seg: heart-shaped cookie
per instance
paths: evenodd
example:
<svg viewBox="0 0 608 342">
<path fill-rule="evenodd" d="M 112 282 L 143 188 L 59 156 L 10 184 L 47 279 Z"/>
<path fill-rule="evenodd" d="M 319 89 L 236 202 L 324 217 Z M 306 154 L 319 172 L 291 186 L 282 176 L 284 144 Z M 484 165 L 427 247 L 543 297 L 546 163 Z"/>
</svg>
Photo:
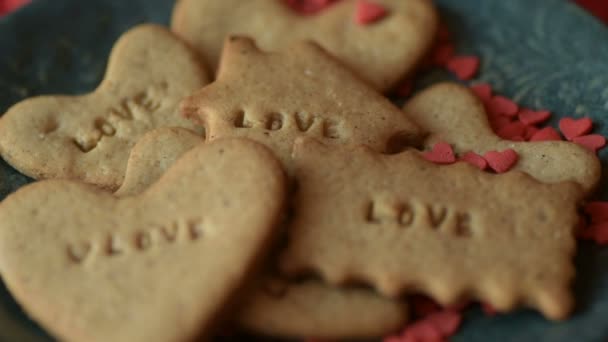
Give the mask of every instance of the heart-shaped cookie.
<svg viewBox="0 0 608 342">
<path fill-rule="evenodd" d="M 286 180 L 280 164 L 266 148 L 253 142 L 239 139 L 228 139 L 200 145 L 185 155 L 153 186 L 140 195 L 118 198 L 89 185 L 70 181 L 50 180 L 32 184 L 9 196 L 0 206 L 0 270 L 6 285 L 30 315 L 59 339 L 71 341 L 182 341 L 208 334 L 227 302 L 245 284 L 244 280 L 258 260 L 268 249 L 282 217 L 286 191 Z"/>
<path fill-rule="evenodd" d="M 245 35 L 254 38 L 264 50 L 277 51 L 282 50 L 299 41 L 310 40 L 318 43 L 379 90 L 387 90 L 407 74 L 411 72 L 433 43 L 438 21 L 432 2 L 428 0 L 374 0 L 389 12 L 384 18 L 369 25 L 360 25 L 355 21 L 357 0 L 342 0 L 326 8 L 316 16 L 301 16 L 286 5 L 284 0 L 259 0 L 253 1 L 231 0 L 182 0 L 177 2 L 172 18 L 172 29 L 198 49 L 205 58 L 207 65 L 215 70 L 218 66 L 224 40 L 228 35 Z"/>
<path fill-rule="evenodd" d="M 121 37 L 113 48 L 104 80 L 94 92 L 83 96 L 45 96 L 28 99 L 13 106 L 0 120 L 0 152 L 5 160 L 21 172 L 33 178 L 61 178 L 78 179 L 114 190 L 122 183 L 130 150 L 143 134 L 158 127 L 175 126 L 197 129 L 195 125 L 179 116 L 178 103 L 182 98 L 205 85 L 209 79 L 196 54 L 183 42 L 166 29 L 153 25 L 143 25 L 130 30 Z"/>
<path fill-rule="evenodd" d="M 299 282 L 293 282 L 276 276 L 274 271 L 258 276 L 258 281 L 249 286 L 248 293 L 233 316 L 233 321 L 238 325 L 252 332 L 273 336 L 280 336 L 294 338 L 321 337 L 331 339 L 378 337 L 396 331 L 407 323 L 408 317 L 407 304 L 403 301 L 396 301 L 382 297 L 368 289 L 341 289 L 327 285 L 317 280 L 306 280 Z M 130 156 L 124 183 L 114 196 L 138 195 L 158 180 L 182 155 L 202 142 L 201 137 L 186 129 L 172 128 L 161 128 L 146 134 L 134 147 Z"/>
<path fill-rule="evenodd" d="M 204 123 L 209 140 L 224 137 L 246 137 L 263 143 L 270 147 L 289 171 L 293 141 L 300 136 L 312 137 L 330 144 L 365 144 L 379 152 L 393 152 L 407 145 L 418 144 L 424 136 L 421 130 L 387 99 L 360 80 L 349 70 L 345 68 L 316 44 L 305 42 L 299 43 L 279 53 L 269 53 L 259 50 L 251 39 L 231 36 L 226 42 L 218 77 L 215 81 L 183 101 L 181 107 L 183 115 Z"/>
<path fill-rule="evenodd" d="M 459 155 L 472 151 L 480 155 L 493 151 L 515 150 L 519 158 L 513 169 L 522 171 L 543 182 L 552 183 L 571 181 L 579 183 L 587 192 L 591 192 L 597 185 L 601 176 L 601 165 L 599 160 L 593 153 L 582 147 L 570 142 L 558 141 L 521 142 L 503 140 L 494 133 L 488 120 L 483 103 L 466 87 L 452 83 L 441 83 L 433 86 L 423 91 L 406 103 L 404 110 L 407 116 L 431 133 L 424 144 L 429 148 L 441 141 L 449 143 Z"/>
<path fill-rule="evenodd" d="M 470 298 L 485 302 L 500 311 L 508 311 L 523 303 L 535 308 L 549 318 L 560 319 L 566 318 L 573 306 L 573 298 L 569 287 L 574 276 L 573 258 L 576 246 L 574 234 L 579 218 L 577 208 L 585 193 L 577 183 L 544 184 L 524 173 L 515 171 L 497 175 L 484 172 L 465 162 L 444 166 L 434 164 L 423 159 L 417 151 L 408 151 L 393 155 L 378 154 L 367 148 L 351 148 L 344 146 L 327 146 L 311 139 L 297 139 L 294 149 L 294 174 L 298 182 L 298 190 L 293 198 L 294 216 L 287 230 L 289 236 L 285 253 L 281 255 L 281 271 L 290 276 L 313 271 L 329 283 L 336 285 L 357 281 L 372 285 L 383 294 L 392 296 L 421 291 L 444 305 L 451 305 Z"/>
</svg>

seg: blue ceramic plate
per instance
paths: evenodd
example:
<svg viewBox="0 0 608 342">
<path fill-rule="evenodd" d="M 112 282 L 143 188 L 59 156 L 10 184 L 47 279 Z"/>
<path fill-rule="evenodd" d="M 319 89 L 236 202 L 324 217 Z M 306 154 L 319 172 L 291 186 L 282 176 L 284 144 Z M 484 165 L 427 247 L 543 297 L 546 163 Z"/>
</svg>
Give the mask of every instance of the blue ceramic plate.
<svg viewBox="0 0 608 342">
<path fill-rule="evenodd" d="M 595 131 L 608 136 L 608 28 L 566 0 L 437 0 L 443 16 L 456 36 L 460 52 L 481 55 L 483 64 L 479 80 L 489 82 L 499 93 L 504 94 L 529 107 L 551 109 L 558 116 L 589 116 L 597 123 Z M 173 0 L 37 0 L 31 5 L 0 21 L 0 113 L 25 97 L 53 93 L 79 94 L 93 90 L 102 78 L 109 50 L 120 34 L 138 23 L 147 22 L 168 23 Z M 548 322 L 537 313 L 526 311 L 489 318 L 476 309 L 468 311 L 464 325 L 453 341 L 535 341 L 608 341 L 608 249 L 582 243 L 576 261 L 579 273 L 575 286 L 578 303 L 577 311 L 570 321 L 559 323 Z M 53 340 L 26 317 L 4 287 L 0 283 L 0 341 L 39 342 Z M 31 181 L 0 160 L 0 199 Z M 440 71 L 425 78 L 425 84 L 448 76 Z M 608 192 L 603 185 L 597 198 L 608 199 Z M 608 157 L 608 149 L 601 154 L 604 164 Z"/>
</svg>

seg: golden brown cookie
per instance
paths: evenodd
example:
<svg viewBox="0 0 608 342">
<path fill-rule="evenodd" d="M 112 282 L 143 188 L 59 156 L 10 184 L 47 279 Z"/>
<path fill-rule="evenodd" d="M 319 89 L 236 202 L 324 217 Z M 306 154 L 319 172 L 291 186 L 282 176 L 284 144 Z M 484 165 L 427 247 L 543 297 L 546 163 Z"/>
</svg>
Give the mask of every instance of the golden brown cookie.
<svg viewBox="0 0 608 342">
<path fill-rule="evenodd" d="M 181 128 L 160 128 L 149 132 L 142 137 L 133 148 L 129 157 L 123 184 L 114 194 L 120 196 L 136 195 L 142 192 L 154 183 L 184 154 L 204 141 L 202 137 L 192 131 Z"/>
<path fill-rule="evenodd" d="M 543 182 L 552 183 L 567 181 L 573 181 L 578 183 L 588 192 L 592 192 L 599 182 L 601 175 L 601 165 L 599 159 L 592 153 L 586 149 L 574 143 L 562 141 L 532 142 L 516 142 L 502 139 L 495 134 L 490 126 L 484 106 L 474 94 L 466 87 L 453 83 L 441 83 L 433 86 L 423 91 L 406 103 L 404 110 L 408 116 L 426 130 L 433 133 L 427 138 L 425 145 L 430 148 L 439 141 L 445 141 L 452 145 L 456 153 L 461 154 L 472 151 L 482 155 L 489 151 L 500 151 L 508 149 L 513 149 L 519 154 L 519 159 L 513 170 L 520 170 Z"/>
<path fill-rule="evenodd" d="M 273 336 L 294 337 L 307 338 L 311 336 L 336 339 L 352 337 L 378 337 L 396 331 L 408 322 L 407 305 L 404 301 L 395 301 L 381 297 L 370 290 L 362 289 L 339 289 L 325 284 L 317 280 L 307 280 L 299 282 L 292 282 L 273 275 L 260 275 L 257 283 L 253 283 L 238 310 L 232 315 L 235 323 L 251 332 Z M 186 129 L 162 128 L 146 134 L 133 149 L 130 157 L 124 184 L 115 194 L 117 196 L 136 195 L 142 192 L 158 180 L 165 171 L 186 152 L 202 142 L 201 137 Z"/>
<path fill-rule="evenodd" d="M 432 45 L 438 24 L 437 15 L 431 0 L 374 0 L 388 10 L 388 15 L 381 20 L 369 25 L 359 25 L 354 20 L 357 0 L 343 0 L 329 7 L 317 16 L 301 16 L 287 6 L 283 0 L 259 0 L 253 1 L 231 0 L 181 0 L 175 6 L 171 28 L 198 49 L 205 58 L 208 66 L 215 70 L 219 63 L 223 40 L 230 35 L 245 35 L 254 38 L 264 50 L 280 51 L 299 41 L 312 40 L 318 43 L 379 90 L 387 90 L 407 74 L 411 73 L 416 65 L 425 55 Z"/>
<path fill-rule="evenodd" d="M 207 84 L 208 77 L 195 53 L 169 31 L 159 26 L 151 25 L 141 25 L 125 33 L 113 48 L 104 80 L 94 92 L 81 96 L 45 96 L 28 99 L 13 106 L 0 120 L 0 152 L 5 160 L 19 171 L 35 179 L 52 178 L 79 179 L 114 191 L 122 183 L 129 153 L 134 144 L 147 132 L 156 128 L 171 126 L 201 129 L 179 116 L 178 105 L 182 98 Z"/>
<path fill-rule="evenodd" d="M 368 338 L 381 337 L 400 330 L 406 325 L 409 316 L 405 302 L 388 299 L 380 296 L 368 289 L 348 288 L 339 288 L 328 285 L 318 280 L 310 280 L 296 281 L 283 279 L 279 277 L 263 277 L 254 293 L 246 298 L 236 316 L 237 322 L 244 328 L 250 331 L 271 336 L 308 338 L 313 337 L 325 339 Z"/>
<path fill-rule="evenodd" d="M 239 139 L 225 139 L 196 147 L 177 162 L 157 183 L 141 195 L 118 198 L 93 186 L 73 181 L 51 180 L 35 183 L 17 191 L 0 204 L 0 268 L 4 281 L 14 296 L 30 315 L 58 339 L 71 341 L 184 341 L 208 335 L 218 317 L 227 309 L 226 304 L 241 287 L 247 284 L 245 280 L 278 233 L 277 226 L 282 218 L 286 191 L 285 177 L 279 163 L 266 148 L 253 142 Z"/>
<path fill-rule="evenodd" d="M 306 136 L 318 139 L 332 145 L 345 144 L 364 144 L 380 152 L 399 150 L 405 145 L 418 143 L 423 137 L 422 131 L 387 99 L 373 90 L 314 43 L 299 43 L 280 53 L 266 53 L 259 50 L 251 39 L 231 36 L 226 42 L 218 77 L 216 81 L 182 102 L 182 114 L 204 124 L 209 140 L 225 137 L 246 137 L 263 143 L 270 147 L 289 170 L 293 142 L 297 137 Z"/>
<path fill-rule="evenodd" d="M 356 149 L 337 146 L 328 147 L 309 139 L 298 139 L 294 152 L 294 173 L 299 185 L 294 200 L 295 216 L 288 229 L 289 238 L 286 251 L 281 257 L 281 270 L 287 274 L 316 272 L 331 284 L 342 284 L 352 281 L 361 281 L 373 285 L 384 295 L 395 296 L 414 291 L 421 291 L 446 306 L 470 297 L 488 303 L 499 311 L 510 310 L 518 304 L 525 304 L 539 310 L 551 319 L 565 319 L 574 305 L 569 287 L 575 273 L 572 259 L 576 248 L 574 229 L 578 222 L 577 205 L 585 194 L 577 183 L 544 184 L 518 171 L 498 175 L 487 173 L 463 162 L 447 166 L 439 166 L 422 159 L 417 152 L 408 151 L 392 156 L 378 154 L 365 147 Z"/>
</svg>

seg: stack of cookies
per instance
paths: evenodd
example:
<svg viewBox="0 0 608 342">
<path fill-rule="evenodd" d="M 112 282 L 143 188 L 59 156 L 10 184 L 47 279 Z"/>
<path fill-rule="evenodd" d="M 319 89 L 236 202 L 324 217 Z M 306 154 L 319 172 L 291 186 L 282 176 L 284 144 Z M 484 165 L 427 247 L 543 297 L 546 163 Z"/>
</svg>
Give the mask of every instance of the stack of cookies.
<svg viewBox="0 0 608 342">
<path fill-rule="evenodd" d="M 383 95 L 415 70 L 431 48 L 438 27 L 436 10 L 428 0 L 255 0 L 179 0 L 173 12 L 172 31 L 149 23 L 133 28 L 119 39 L 110 56 L 105 79 L 93 93 L 80 96 L 47 96 L 28 99 L 11 107 L 0 119 L 0 149 L 1 157 L 22 173 L 40 181 L 14 192 L 0 204 L 0 270 L 3 280 L 25 311 L 58 339 L 69 341 L 184 341 L 235 332 L 284 338 L 375 338 L 399 331 L 408 323 L 408 295 L 423 294 L 445 306 L 470 301 L 485 302 L 501 313 L 529 306 L 553 321 L 567 318 L 575 304 L 570 287 L 574 277 L 575 229 L 580 219 L 578 210 L 599 182 L 601 167 L 596 155 L 570 142 L 516 142 L 503 140 L 492 132 L 483 103 L 467 88 L 455 83 L 439 83 L 416 94 L 401 110 Z M 445 163 L 441 145 L 449 144 L 464 161 Z M 485 171 L 476 162 L 491 163 L 491 171 Z"/>
</svg>

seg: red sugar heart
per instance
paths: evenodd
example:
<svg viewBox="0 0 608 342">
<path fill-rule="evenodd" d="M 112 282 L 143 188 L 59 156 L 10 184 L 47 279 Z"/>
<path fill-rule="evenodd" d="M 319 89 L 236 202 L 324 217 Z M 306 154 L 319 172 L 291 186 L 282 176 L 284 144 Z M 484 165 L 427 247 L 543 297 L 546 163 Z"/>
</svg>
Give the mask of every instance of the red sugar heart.
<svg viewBox="0 0 608 342">
<path fill-rule="evenodd" d="M 429 298 L 425 296 L 419 295 L 411 297 L 410 301 L 412 308 L 414 312 L 417 317 L 424 317 L 436 312 L 437 312 L 442 308 L 436 302 Z"/>
<path fill-rule="evenodd" d="M 527 109 L 522 109 L 519 113 L 519 120 L 526 125 L 535 125 L 546 121 L 551 117 L 551 113 L 545 110 L 539 111 L 534 111 Z"/>
<path fill-rule="evenodd" d="M 375 22 L 385 17 L 388 13 L 387 9 L 381 5 L 377 3 L 371 1 L 365 0 L 359 0 L 356 7 L 355 20 L 357 24 L 362 25 L 367 25 Z"/>
<path fill-rule="evenodd" d="M 477 72 L 479 68 L 480 63 L 480 59 L 476 56 L 455 56 L 450 59 L 446 64 L 446 68 L 452 72 L 461 80 L 469 80 L 473 78 Z"/>
<path fill-rule="evenodd" d="M 600 245 L 604 245 L 608 244 L 608 222 L 598 222 L 600 223 L 595 223 L 588 227 L 583 229 L 579 234 L 579 237 L 583 239 L 596 241 L 595 242 Z"/>
<path fill-rule="evenodd" d="M 592 222 L 601 222 L 603 221 L 608 222 L 608 202 L 595 201 L 595 202 L 588 202 L 584 208 L 585 213 L 590 216 Z"/>
<path fill-rule="evenodd" d="M 434 145 L 432 150 L 424 153 L 422 155 L 425 159 L 431 162 L 438 164 L 453 164 L 456 160 L 454 152 L 452 148 L 448 143 L 443 142 L 439 142 Z"/>
<path fill-rule="evenodd" d="M 495 151 L 490 151 L 484 154 L 484 158 L 488 163 L 491 169 L 498 173 L 503 173 L 509 171 L 517 162 L 519 157 L 516 151 L 512 149 L 508 149 L 501 152 Z"/>
<path fill-rule="evenodd" d="M 7 14 L 31 2 L 31 0 L 0 0 L 0 16 Z"/>
<path fill-rule="evenodd" d="M 564 118 L 559 121 L 559 127 L 562 132 L 567 140 L 571 140 L 577 137 L 583 136 L 591 131 L 593 123 L 590 119 L 585 117 L 577 120 L 570 118 Z"/>
<path fill-rule="evenodd" d="M 528 140 L 531 141 L 558 141 L 562 140 L 561 136 L 560 135 L 554 128 L 550 127 L 546 127 L 544 128 L 539 130 Z"/>
<path fill-rule="evenodd" d="M 511 100 L 505 97 L 501 96 L 494 96 L 488 103 L 488 111 L 495 115 L 503 115 L 512 117 L 517 115 L 519 109 L 517 104 Z"/>
<path fill-rule="evenodd" d="M 595 153 L 606 145 L 606 139 L 603 135 L 593 134 L 591 135 L 586 135 L 573 138 L 572 142 L 582 146 Z"/>
<path fill-rule="evenodd" d="M 498 132 L 501 128 L 512 123 L 512 122 L 511 118 L 505 116 L 497 115 L 489 115 L 488 118 L 489 121 L 491 126 L 494 131 L 494 132 Z"/>
<path fill-rule="evenodd" d="M 459 312 L 451 310 L 443 310 L 445 311 L 438 312 L 431 315 L 427 318 L 441 333 L 442 337 L 447 337 L 453 335 L 458 329 L 462 321 L 462 314 Z"/>
<path fill-rule="evenodd" d="M 461 156 L 460 160 L 468 163 L 474 166 L 475 166 L 481 170 L 485 170 L 488 166 L 488 164 L 486 160 L 481 156 L 474 152 L 467 152 L 467 153 L 462 156 Z"/>
<path fill-rule="evenodd" d="M 449 42 L 445 42 L 437 45 L 434 49 L 432 54 L 432 58 L 433 64 L 439 66 L 443 67 L 447 65 L 452 58 L 454 57 L 455 53 L 455 47 L 453 43 Z"/>
<path fill-rule="evenodd" d="M 487 303 L 481 303 L 481 306 L 482 310 L 486 316 L 495 316 L 497 313 L 496 309 L 489 304 Z"/>
<path fill-rule="evenodd" d="M 492 89 L 490 85 L 486 83 L 482 83 L 471 86 L 471 89 L 476 95 L 484 104 L 489 102 L 491 100 L 492 96 Z"/>
<path fill-rule="evenodd" d="M 447 42 L 451 40 L 451 33 L 448 26 L 443 22 L 440 22 L 439 25 L 437 33 L 437 40 L 440 42 Z"/>
<path fill-rule="evenodd" d="M 530 140 L 539 130 L 540 129 L 534 126 L 527 126 L 526 129 L 524 136 L 525 140 Z"/>
<path fill-rule="evenodd" d="M 514 121 L 504 125 L 498 128 L 496 132 L 498 136 L 504 139 L 514 140 L 518 137 L 520 138 L 524 136 L 526 130 L 526 126 L 522 123 L 518 121 Z"/>
<path fill-rule="evenodd" d="M 441 341 L 442 339 L 441 332 L 430 322 L 425 319 L 415 322 L 407 327 L 399 342 L 429 341 Z"/>
</svg>

